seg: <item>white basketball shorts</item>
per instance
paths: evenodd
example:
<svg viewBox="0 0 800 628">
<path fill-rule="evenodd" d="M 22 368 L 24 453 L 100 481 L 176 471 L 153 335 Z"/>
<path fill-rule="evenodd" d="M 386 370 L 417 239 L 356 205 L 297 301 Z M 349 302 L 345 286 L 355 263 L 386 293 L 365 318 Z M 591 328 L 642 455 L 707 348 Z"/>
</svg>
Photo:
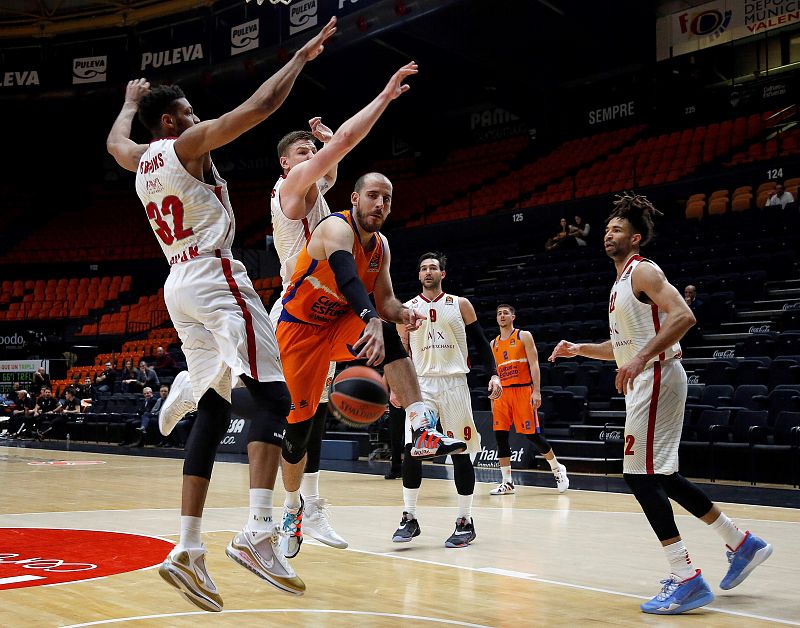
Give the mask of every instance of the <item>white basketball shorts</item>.
<svg viewBox="0 0 800 628">
<path fill-rule="evenodd" d="M 273 325 L 241 262 L 229 257 L 201 257 L 172 267 L 164 288 L 165 301 L 172 321 L 182 341 L 192 384 L 194 398 L 197 402 L 207 390 L 212 388 L 230 402 L 232 378 L 244 374 L 258 381 L 285 381 Z"/>
<path fill-rule="evenodd" d="M 475 424 L 472 411 L 470 393 L 465 374 L 458 375 L 427 377 L 419 376 L 419 382 L 423 401 L 426 406 L 436 412 L 440 420 L 443 433 L 454 438 L 464 441 L 467 445 L 466 453 L 473 454 L 481 451 L 480 436 Z M 411 423 L 406 419 L 405 431 L 407 444 L 411 442 Z"/>
<path fill-rule="evenodd" d="M 329 399 L 329 390 L 335 374 L 336 366 L 336 362 L 330 362 L 327 376 L 325 386 L 320 398 L 320 403 L 328 403 Z M 275 329 L 277 329 L 278 320 L 282 311 L 282 295 L 285 287 L 282 287 L 281 292 L 281 296 L 274 302 L 269 314 L 270 319 Z"/>
<path fill-rule="evenodd" d="M 687 376 L 679 360 L 673 359 L 661 362 L 656 362 L 641 373 L 634 381 L 634 387 L 626 396 L 626 414 L 623 468 L 624 473 L 637 474 L 671 474 L 678 471 L 678 451 L 681 437 L 685 404 L 687 395 Z"/>
</svg>

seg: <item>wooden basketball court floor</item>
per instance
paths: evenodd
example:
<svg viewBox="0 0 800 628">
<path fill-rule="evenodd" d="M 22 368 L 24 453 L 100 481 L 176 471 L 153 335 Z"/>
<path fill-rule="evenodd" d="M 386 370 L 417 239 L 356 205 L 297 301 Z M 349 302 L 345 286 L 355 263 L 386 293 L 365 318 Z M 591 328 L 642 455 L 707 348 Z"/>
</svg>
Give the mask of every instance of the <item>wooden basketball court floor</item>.
<svg viewBox="0 0 800 628">
<path fill-rule="evenodd" d="M 637 605 L 656 593 L 667 569 L 663 553 L 631 495 L 574 490 L 560 496 L 555 489 L 519 486 L 515 496 L 491 497 L 489 484 L 477 484 L 473 512 L 478 538 L 468 549 L 445 549 L 444 542 L 454 527 L 456 497 L 452 481 L 424 479 L 417 513 L 423 533 L 407 545 L 390 542 L 402 511 L 402 485 L 378 475 L 322 471 L 320 492 L 331 500 L 334 526 L 351 543 L 348 550 L 335 550 L 307 539 L 293 565 L 308 587 L 303 598 L 283 594 L 233 563 L 224 554 L 225 545 L 247 518 L 247 465 L 217 462 L 204 521 L 204 541 L 209 550 L 208 566 L 224 600 L 223 613 L 202 613 L 161 580 L 154 565 L 120 574 L 63 584 L 9 588 L 14 578 L 0 578 L 0 626 L 232 626 L 236 625 L 299 626 L 486 626 L 513 627 L 576 624 L 738 626 L 777 624 L 800 625 L 800 510 L 724 503 L 724 509 L 741 527 L 750 528 L 774 544 L 775 554 L 736 589 L 724 593 L 718 586 L 727 566 L 723 547 L 717 536 L 678 507 L 677 520 L 695 565 L 700 566 L 718 598 L 709 607 L 675 618 L 642 615 Z M 54 559 L 58 556 L 26 556 L 24 547 L 10 546 L 9 529 L 29 528 L 115 531 L 177 542 L 181 461 L 176 459 L 0 447 L 0 563 L 27 558 Z M 282 503 L 282 490 L 277 489 L 276 506 Z"/>
</svg>

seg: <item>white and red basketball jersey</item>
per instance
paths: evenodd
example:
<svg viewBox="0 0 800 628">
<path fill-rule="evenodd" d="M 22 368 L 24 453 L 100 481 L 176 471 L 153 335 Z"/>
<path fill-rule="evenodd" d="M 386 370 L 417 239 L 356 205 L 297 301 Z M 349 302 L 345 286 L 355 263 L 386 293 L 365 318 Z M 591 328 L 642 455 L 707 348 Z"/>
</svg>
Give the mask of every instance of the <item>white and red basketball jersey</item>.
<svg viewBox="0 0 800 628">
<path fill-rule="evenodd" d="M 280 188 L 286 176 L 282 175 L 275 184 L 272 191 L 270 205 L 274 244 L 281 263 L 280 272 L 284 290 L 288 284 L 294 270 L 297 257 L 310 238 L 313 230 L 320 221 L 331 213 L 323 195 L 330 188 L 324 177 L 317 182 L 318 195 L 315 204 L 305 218 L 297 220 L 287 218 L 280 205 Z"/>
<path fill-rule="evenodd" d="M 627 262 L 619 279 L 612 287 L 609 304 L 609 324 L 615 360 L 618 366 L 622 366 L 631 361 L 658 332 L 663 321 L 667 313 L 661 312 L 655 304 L 646 304 L 640 301 L 633 292 L 631 279 L 634 269 L 641 263 L 650 263 L 657 267 L 653 262 L 638 255 L 633 255 Z M 664 360 L 681 356 L 681 348 L 679 342 L 675 344 L 648 362 L 648 366 L 657 360 Z"/>
<path fill-rule="evenodd" d="M 463 374 L 469 373 L 467 340 L 464 322 L 460 310 L 458 296 L 442 293 L 432 301 L 421 295 L 406 302 L 405 305 L 422 313 L 427 317 L 418 330 L 409 333 L 409 342 L 411 357 L 418 375 L 424 377 Z"/>
<path fill-rule="evenodd" d="M 230 249 L 235 235 L 235 220 L 228 193 L 227 184 L 212 164 L 213 185 L 198 180 L 185 169 L 175 153 L 174 146 L 175 138 L 153 140 L 140 160 L 136 176 L 136 191 L 146 209 L 147 216 L 170 265 L 182 262 L 203 255 L 213 255 L 216 250 Z"/>
</svg>

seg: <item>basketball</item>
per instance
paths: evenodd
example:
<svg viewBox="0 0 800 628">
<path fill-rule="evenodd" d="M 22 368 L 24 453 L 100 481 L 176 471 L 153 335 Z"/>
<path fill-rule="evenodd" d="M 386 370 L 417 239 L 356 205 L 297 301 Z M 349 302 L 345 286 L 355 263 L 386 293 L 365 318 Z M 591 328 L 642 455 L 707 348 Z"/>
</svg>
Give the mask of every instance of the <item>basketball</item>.
<svg viewBox="0 0 800 628">
<path fill-rule="evenodd" d="M 385 412 L 389 397 L 388 390 L 381 376 L 371 368 L 363 366 L 354 366 L 344 370 L 335 378 L 331 386 L 329 397 L 329 408 L 336 418 L 349 425 L 360 426 L 371 424 L 380 418 Z"/>
</svg>

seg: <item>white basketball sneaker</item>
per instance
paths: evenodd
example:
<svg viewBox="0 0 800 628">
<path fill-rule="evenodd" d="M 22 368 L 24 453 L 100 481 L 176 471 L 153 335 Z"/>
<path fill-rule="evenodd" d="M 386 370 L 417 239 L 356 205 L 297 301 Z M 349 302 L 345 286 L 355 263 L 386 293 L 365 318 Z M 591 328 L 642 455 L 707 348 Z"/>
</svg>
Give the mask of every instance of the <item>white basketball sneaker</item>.
<svg viewBox="0 0 800 628">
<path fill-rule="evenodd" d="M 321 498 L 311 501 L 305 503 L 302 527 L 303 533 L 331 547 L 343 549 L 348 547 L 348 542 L 341 537 L 332 527 L 330 520 L 330 514 L 327 500 Z"/>
<path fill-rule="evenodd" d="M 553 471 L 559 493 L 564 493 L 569 487 L 569 480 L 566 467 L 562 464 L 558 464 L 558 469 Z"/>
<path fill-rule="evenodd" d="M 162 435 L 167 436 L 171 433 L 177 423 L 188 413 L 197 409 L 192 391 L 191 382 L 188 371 L 183 371 L 175 377 L 167 397 L 161 407 L 159 414 L 159 428 Z"/>
<path fill-rule="evenodd" d="M 204 559 L 206 552 L 204 547 L 197 548 L 181 549 L 176 546 L 168 555 L 159 569 L 159 575 L 166 581 L 177 589 L 185 599 L 206 611 L 217 612 L 222 610 L 223 602 L 214 583 L 208 573 Z"/>
<path fill-rule="evenodd" d="M 515 487 L 511 481 L 506 481 L 501 483 L 495 488 L 490 491 L 490 495 L 507 495 L 515 493 Z"/>
<path fill-rule="evenodd" d="M 226 549 L 226 554 L 233 560 L 280 590 L 293 595 L 303 595 L 306 589 L 304 582 L 298 577 L 286 559 L 280 546 L 280 539 L 281 535 L 277 526 L 270 530 L 257 532 L 250 530 L 246 527 L 232 539 Z"/>
</svg>

